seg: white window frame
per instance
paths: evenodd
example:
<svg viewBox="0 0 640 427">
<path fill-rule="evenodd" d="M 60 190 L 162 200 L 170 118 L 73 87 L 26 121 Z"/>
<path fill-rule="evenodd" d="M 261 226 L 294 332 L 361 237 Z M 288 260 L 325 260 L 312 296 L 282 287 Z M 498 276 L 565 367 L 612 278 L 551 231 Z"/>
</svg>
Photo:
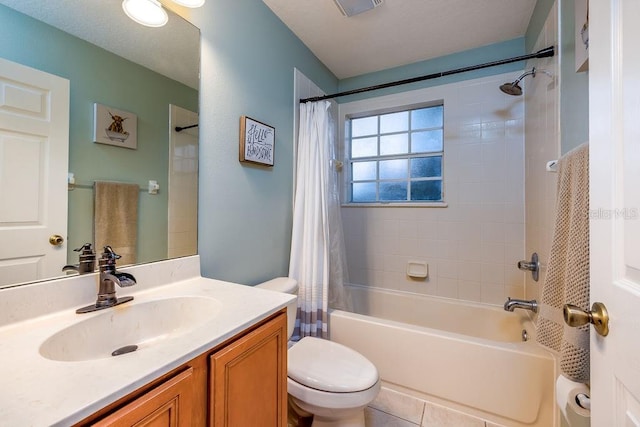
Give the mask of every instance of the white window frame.
<svg viewBox="0 0 640 427">
<path fill-rule="evenodd" d="M 385 201 L 363 202 L 351 202 L 351 177 L 349 149 L 346 132 L 346 122 L 351 119 L 375 115 L 379 115 L 401 111 L 441 105 L 446 109 L 445 101 L 443 96 L 437 96 L 439 91 L 433 88 L 419 90 L 339 104 L 339 131 L 340 151 L 342 155 L 342 162 L 344 166 L 342 172 L 342 191 L 341 198 L 343 207 L 434 207 L 438 208 L 447 207 L 445 181 L 445 164 L 446 142 L 443 140 L 443 151 L 433 155 L 442 155 L 442 201 Z M 427 157 L 432 153 L 416 153 L 407 155 L 400 155 L 396 158 Z M 446 120 L 443 120 L 443 138 L 445 133 Z M 385 159 L 391 159 L 393 156 L 384 156 Z M 425 90 L 431 91 L 426 97 Z"/>
</svg>

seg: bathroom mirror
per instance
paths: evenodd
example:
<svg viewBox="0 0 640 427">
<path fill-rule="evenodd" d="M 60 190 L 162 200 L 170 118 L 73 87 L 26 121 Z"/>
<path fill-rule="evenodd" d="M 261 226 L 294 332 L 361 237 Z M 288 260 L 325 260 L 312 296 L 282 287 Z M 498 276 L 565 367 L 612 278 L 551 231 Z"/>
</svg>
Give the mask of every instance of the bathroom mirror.
<svg viewBox="0 0 640 427">
<path fill-rule="evenodd" d="M 179 256 L 194 255 L 197 251 L 197 209 L 198 127 L 192 127 L 179 133 L 172 131 L 176 126 L 185 127 L 197 124 L 199 74 L 200 34 L 198 28 L 171 11 L 167 25 L 160 28 L 144 27 L 129 19 L 124 13 L 119 0 L 0 0 L 0 58 L 65 78 L 70 81 L 69 154 L 69 170 L 76 183 L 68 189 L 67 231 L 61 248 L 66 254 L 65 264 L 78 264 L 78 254 L 72 250 L 93 241 L 94 181 L 115 181 L 139 185 L 136 263 L 151 262 Z M 132 149 L 93 142 L 95 103 L 115 109 L 130 112 L 137 117 L 137 149 Z M 0 287 L 32 282 L 33 278 L 19 279 L 0 281 Z M 61 264 L 55 273 L 34 278 L 38 280 L 68 275 Z M 159 186 L 158 194 L 150 194 L 148 181 L 156 181 Z M 16 245 L 11 241 L 3 241 L 4 246 Z"/>
</svg>

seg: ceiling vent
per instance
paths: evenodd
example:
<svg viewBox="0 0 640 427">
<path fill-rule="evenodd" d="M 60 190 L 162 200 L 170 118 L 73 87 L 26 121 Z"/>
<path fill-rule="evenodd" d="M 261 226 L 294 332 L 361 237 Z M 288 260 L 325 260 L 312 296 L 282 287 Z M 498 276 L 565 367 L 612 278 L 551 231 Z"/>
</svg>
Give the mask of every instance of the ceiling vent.
<svg viewBox="0 0 640 427">
<path fill-rule="evenodd" d="M 349 17 L 359 14 L 372 9 L 382 4 L 384 0 L 334 0 L 343 15 Z"/>
</svg>

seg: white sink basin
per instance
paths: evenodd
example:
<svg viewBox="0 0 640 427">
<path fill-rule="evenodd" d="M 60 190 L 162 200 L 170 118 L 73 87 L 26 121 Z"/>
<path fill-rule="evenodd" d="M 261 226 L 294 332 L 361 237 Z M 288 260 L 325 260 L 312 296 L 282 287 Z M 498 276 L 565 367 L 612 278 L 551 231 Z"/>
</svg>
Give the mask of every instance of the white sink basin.
<svg viewBox="0 0 640 427">
<path fill-rule="evenodd" d="M 204 297 L 174 297 L 137 303 L 133 301 L 105 310 L 99 314 L 78 322 L 59 331 L 47 339 L 40 347 L 40 354 L 45 358 L 58 361 L 86 361 L 113 357 L 113 352 L 125 348 L 124 352 L 139 351 L 185 334 L 211 320 L 220 312 L 221 304 L 218 300 Z M 126 346 L 137 346 L 136 350 Z"/>
</svg>

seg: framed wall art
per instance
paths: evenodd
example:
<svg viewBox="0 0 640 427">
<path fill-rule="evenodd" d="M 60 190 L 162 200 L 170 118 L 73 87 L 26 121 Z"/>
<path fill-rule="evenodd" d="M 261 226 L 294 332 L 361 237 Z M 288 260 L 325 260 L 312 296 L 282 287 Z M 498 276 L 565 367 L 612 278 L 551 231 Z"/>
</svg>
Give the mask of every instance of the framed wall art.
<svg viewBox="0 0 640 427">
<path fill-rule="evenodd" d="M 240 137 L 239 158 L 240 162 L 246 162 L 268 166 L 274 166 L 275 132 L 275 128 L 246 116 L 241 116 L 240 121 Z"/>
<path fill-rule="evenodd" d="M 126 111 L 106 106 L 98 103 L 94 103 L 94 120 L 93 141 L 97 143 L 106 144 L 131 149 L 137 149 L 137 115 Z"/>
</svg>

